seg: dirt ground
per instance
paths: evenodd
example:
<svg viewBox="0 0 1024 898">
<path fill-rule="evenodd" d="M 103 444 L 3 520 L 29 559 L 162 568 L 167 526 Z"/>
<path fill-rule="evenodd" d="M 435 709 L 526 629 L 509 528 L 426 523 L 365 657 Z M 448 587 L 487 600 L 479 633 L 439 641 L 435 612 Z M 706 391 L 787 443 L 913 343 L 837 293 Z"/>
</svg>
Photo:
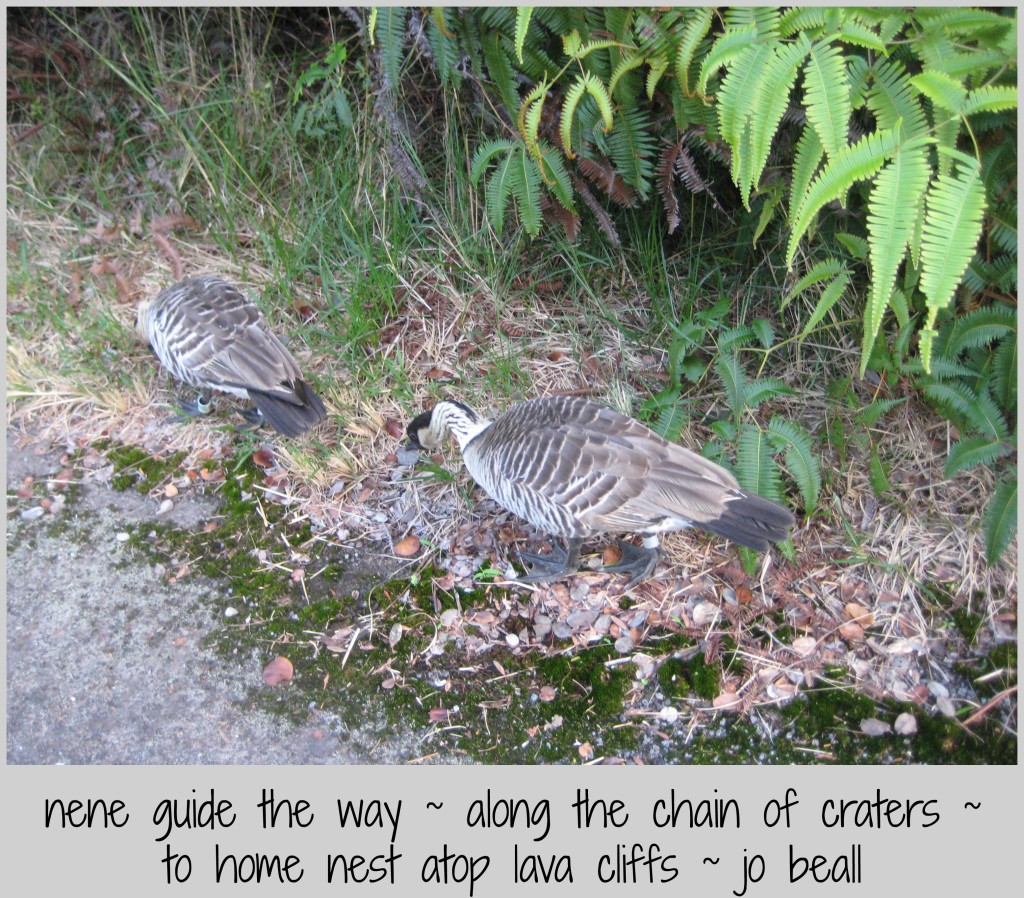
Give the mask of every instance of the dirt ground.
<svg viewBox="0 0 1024 898">
<path fill-rule="evenodd" d="M 126 524 L 156 517 L 154 500 L 133 491 L 118 492 L 85 483 L 81 494 L 58 514 L 25 519 L 19 514 L 8 515 L 7 595 L 8 759 L 9 764 L 301 764 L 402 763 L 420 755 L 414 730 L 395 733 L 392 726 L 368 716 L 357 732 L 348 728 L 333 714 L 314 707 L 300 723 L 256 706 L 267 689 L 262 678 L 263 661 L 255 657 L 228 660 L 203 642 L 215 625 L 211 599 L 221 596 L 222 585 L 202 578 L 172 585 L 163 582 L 155 565 L 133 554 L 118 537 Z M 28 474 L 41 479 L 60 468 L 56 454 L 36 454 L 31 447 L 19 449 L 7 434 L 8 488 L 14 491 Z M 190 528 L 209 514 L 208 499 L 177 503 L 172 524 Z"/>
</svg>

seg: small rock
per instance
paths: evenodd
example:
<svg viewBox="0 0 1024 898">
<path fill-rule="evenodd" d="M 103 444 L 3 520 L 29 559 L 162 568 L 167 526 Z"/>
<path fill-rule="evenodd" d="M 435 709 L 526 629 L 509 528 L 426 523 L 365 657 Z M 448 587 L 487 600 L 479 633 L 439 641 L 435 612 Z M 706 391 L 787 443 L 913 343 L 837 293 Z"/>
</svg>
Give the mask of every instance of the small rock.
<svg viewBox="0 0 1024 898">
<path fill-rule="evenodd" d="M 418 462 L 420 453 L 416 450 L 410 450 L 403 448 L 399 448 L 395 453 L 397 464 L 404 466 L 413 466 Z"/>
<path fill-rule="evenodd" d="M 31 508 L 25 509 L 20 512 L 20 518 L 25 521 L 35 520 L 43 516 L 44 512 L 44 508 L 41 506 L 36 506 Z"/>
<path fill-rule="evenodd" d="M 614 644 L 615 650 L 620 654 L 627 654 L 631 652 L 634 646 L 633 639 L 628 635 L 623 635 L 616 640 Z"/>
<path fill-rule="evenodd" d="M 517 647 L 520 643 L 520 639 L 516 634 L 512 633 L 507 633 L 505 637 L 506 643 L 511 647 Z"/>
<path fill-rule="evenodd" d="M 875 718 L 870 718 L 860 720 L 860 728 L 863 733 L 868 736 L 881 736 L 893 732 L 889 724 Z"/>
<path fill-rule="evenodd" d="M 230 618 L 237 616 L 238 612 L 234 607 L 229 606 L 225 609 L 224 614 L 225 617 Z"/>
<path fill-rule="evenodd" d="M 119 542 L 126 542 L 130 539 L 130 535 L 126 532 L 121 531 L 123 532 L 119 532 L 115 535 L 115 539 Z"/>
<path fill-rule="evenodd" d="M 174 505 L 173 501 L 169 498 L 165 498 L 161 503 L 157 513 L 160 515 L 165 514 L 170 511 L 171 511 Z"/>
<path fill-rule="evenodd" d="M 661 721 L 668 724 L 675 723 L 679 717 L 679 712 L 673 707 L 667 706 L 660 709 L 658 716 Z"/>
</svg>

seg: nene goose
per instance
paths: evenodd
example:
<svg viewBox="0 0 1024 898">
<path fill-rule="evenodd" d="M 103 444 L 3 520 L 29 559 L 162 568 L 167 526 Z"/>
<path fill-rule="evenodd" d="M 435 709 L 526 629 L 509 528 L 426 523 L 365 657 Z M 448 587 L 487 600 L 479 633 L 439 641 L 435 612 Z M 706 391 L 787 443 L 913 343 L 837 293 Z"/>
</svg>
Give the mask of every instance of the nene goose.
<svg viewBox="0 0 1024 898">
<path fill-rule="evenodd" d="M 789 511 L 774 502 L 741 490 L 735 478 L 725 469 L 688 450 L 663 439 L 642 424 L 607 407 L 576 397 L 546 397 L 517 404 L 491 423 L 460 402 L 441 401 L 407 426 L 411 449 L 437 449 L 450 431 L 458 442 L 467 470 L 484 491 L 501 505 L 546 532 L 566 540 L 566 549 L 556 548 L 547 556 L 519 553 L 531 571 L 523 583 L 557 579 L 578 572 L 582 540 L 604 532 L 637 532 L 643 536 L 643 548 L 617 540 L 623 554 L 620 562 L 603 570 L 632 574 L 629 586 L 652 575 L 660 556 L 658 533 L 696 526 L 756 550 L 767 550 L 769 542 L 785 539 L 795 519 Z"/>
<path fill-rule="evenodd" d="M 286 437 L 297 436 L 326 417 L 324 404 L 304 380 L 294 358 L 269 328 L 259 309 L 239 289 L 214 276 L 190 277 L 161 291 L 155 298 L 140 303 L 137 314 L 137 328 L 173 376 L 200 391 L 194 402 L 178 401 L 179 407 L 188 414 L 204 414 L 211 409 L 211 392 L 216 389 L 254 402 L 255 408 L 237 409 L 254 426 L 264 420 Z"/>
</svg>

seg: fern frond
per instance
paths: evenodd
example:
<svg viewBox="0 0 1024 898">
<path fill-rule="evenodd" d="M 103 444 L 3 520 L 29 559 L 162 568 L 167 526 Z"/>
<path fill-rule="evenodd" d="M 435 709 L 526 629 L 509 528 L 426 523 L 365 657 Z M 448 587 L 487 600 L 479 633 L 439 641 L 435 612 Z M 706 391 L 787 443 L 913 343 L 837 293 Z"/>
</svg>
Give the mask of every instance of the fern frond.
<svg viewBox="0 0 1024 898">
<path fill-rule="evenodd" d="M 775 38 L 779 37 L 780 10 L 774 7 L 762 7 L 731 7 L 726 11 L 725 18 L 728 27 L 734 28 L 752 24 L 757 28 L 757 32 L 760 37 Z"/>
<path fill-rule="evenodd" d="M 1016 339 L 1005 339 L 998 345 L 993 356 L 993 374 L 992 387 L 996 399 L 1012 420 L 1017 404 L 1017 392 L 1018 388 L 1017 367 L 1018 344 Z"/>
<path fill-rule="evenodd" d="M 989 564 L 995 564 L 999 559 L 1015 535 L 1017 526 L 1017 479 L 1015 470 L 998 484 L 992 499 L 987 506 L 983 515 L 983 527 L 986 543 L 986 559 Z"/>
<path fill-rule="evenodd" d="M 656 89 L 659 82 L 671 65 L 667 57 L 663 56 L 648 56 L 648 60 L 650 67 L 645 84 L 645 89 L 648 100 L 653 100 Z"/>
<path fill-rule="evenodd" d="M 796 391 L 789 387 L 780 378 L 760 378 L 750 383 L 745 390 L 744 404 L 747 408 L 754 409 L 763 403 L 784 395 L 794 395 Z"/>
<path fill-rule="evenodd" d="M 495 86 L 511 117 L 520 107 L 519 95 L 511 64 L 509 60 L 502 35 L 499 31 L 495 30 L 485 34 L 483 38 L 483 54 L 489 78 Z"/>
<path fill-rule="evenodd" d="M 1005 420 L 989 394 L 985 391 L 978 393 L 958 380 L 945 383 L 926 384 L 923 391 L 932 401 L 958 414 L 968 427 L 974 432 L 1004 441 L 1009 439 L 1009 432 Z"/>
<path fill-rule="evenodd" d="M 926 70 L 920 74 L 910 78 L 910 83 L 929 99 L 936 106 L 953 113 L 959 113 L 963 107 L 967 96 L 967 91 L 962 82 L 939 71 Z"/>
<path fill-rule="evenodd" d="M 895 407 L 906 402 L 907 398 L 899 399 L 876 400 L 863 408 L 855 417 L 856 421 L 866 427 L 871 427 L 886 413 Z"/>
<path fill-rule="evenodd" d="M 876 177 L 868 204 L 867 229 L 872 278 L 866 311 L 861 364 L 861 377 L 865 371 L 886 310 L 889 306 L 898 268 L 905 255 L 907 246 L 913 234 L 916 217 L 931 171 L 924 146 L 920 145 L 897 153 Z"/>
<path fill-rule="evenodd" d="M 960 439 L 950 447 L 945 465 L 944 472 L 947 477 L 951 477 L 961 470 L 972 468 L 981 465 L 990 465 L 1007 454 L 1009 450 L 1007 445 L 1001 441 L 983 436 Z"/>
<path fill-rule="evenodd" d="M 866 96 L 867 106 L 875 116 L 879 130 L 893 129 L 901 122 L 904 137 L 913 137 L 926 133 L 928 126 L 919 98 L 918 92 L 911 83 L 903 64 L 891 59 L 876 61 L 870 68 L 874 81 Z"/>
<path fill-rule="evenodd" d="M 706 7 L 688 11 L 689 19 L 683 30 L 679 43 L 675 59 L 675 72 L 684 96 L 689 97 L 693 96 L 689 84 L 689 70 L 697 46 L 709 31 L 712 21 L 712 12 L 710 8 Z"/>
<path fill-rule="evenodd" d="M 621 110 L 612 129 L 607 136 L 609 154 L 617 170 L 626 182 L 635 188 L 640 196 L 645 199 L 649 192 L 654 169 L 650 159 L 654 154 L 654 138 L 650 120 L 641 108 L 636 108 L 631 110 Z"/>
<path fill-rule="evenodd" d="M 817 508 L 821 487 L 820 462 L 814 453 L 810 435 L 802 428 L 792 422 L 774 415 L 768 425 L 767 436 L 776 449 L 784 451 L 788 470 L 793 477 L 804 501 L 805 513 L 809 515 Z"/>
<path fill-rule="evenodd" d="M 797 245 L 813 219 L 824 204 L 841 196 L 856 182 L 874 175 L 899 145 L 900 140 L 897 130 L 893 128 L 866 135 L 858 142 L 839 151 L 810 185 L 802 198 L 793 222 L 786 258 L 787 267 L 791 266 Z"/>
<path fill-rule="evenodd" d="M 818 37 L 825 24 L 825 10 L 819 7 L 792 7 L 784 12 L 780 18 L 778 28 L 780 37 L 787 38 L 799 32 L 811 37 Z"/>
<path fill-rule="evenodd" d="M 721 66 L 729 64 L 757 40 L 757 27 L 754 23 L 741 28 L 729 29 L 719 38 L 703 61 L 697 87 L 698 91 L 701 95 L 705 94 L 708 80 Z"/>
<path fill-rule="evenodd" d="M 719 353 L 728 354 L 733 353 L 737 347 L 743 348 L 755 335 L 752 325 L 740 325 L 724 330 L 717 339 L 717 349 Z"/>
<path fill-rule="evenodd" d="M 1017 324 L 1015 309 L 1003 304 L 995 304 L 974 311 L 955 319 L 944 342 L 943 354 L 954 358 L 967 348 L 985 346 L 994 341 L 1015 333 Z"/>
<path fill-rule="evenodd" d="M 783 309 L 798 295 L 809 287 L 813 285 L 837 276 L 842 272 L 846 273 L 846 267 L 842 261 L 832 257 L 828 257 L 812 266 L 804 276 L 800 278 L 783 299 L 779 309 Z"/>
<path fill-rule="evenodd" d="M 540 175 L 536 162 L 523 151 L 510 154 L 512 165 L 511 191 L 515 197 L 520 218 L 529 235 L 534 238 L 539 234 L 542 220 L 541 205 Z"/>
<path fill-rule="evenodd" d="M 470 173 L 471 183 L 475 187 L 486 168 L 495 155 L 503 152 L 507 153 L 516 145 L 516 141 L 505 139 L 503 140 L 490 140 L 479 146 L 474 154 Z"/>
<path fill-rule="evenodd" d="M 806 125 L 800 138 L 797 143 L 791 177 L 789 215 L 791 222 L 795 217 L 798 205 L 803 199 L 811 180 L 817 171 L 824 154 L 822 145 L 814 128 Z"/>
<path fill-rule="evenodd" d="M 626 73 L 640 67 L 647 61 L 645 56 L 641 53 L 632 53 L 624 56 L 615 67 L 608 85 L 607 90 L 608 94 L 613 95 L 620 80 Z"/>
<path fill-rule="evenodd" d="M 819 42 L 812 45 L 804 69 L 804 104 L 808 120 L 817 133 L 825 153 L 829 160 L 848 145 L 848 125 L 851 112 L 850 97 L 850 87 L 841 45 Z"/>
<path fill-rule="evenodd" d="M 720 353 L 714 363 L 715 370 L 723 384 L 731 411 L 738 417 L 742 411 L 742 398 L 745 391 L 746 379 L 737 356 L 731 353 Z"/>
<path fill-rule="evenodd" d="M 863 261 L 867 259 L 868 253 L 868 246 L 867 242 L 864 238 L 851 234 L 843 232 L 836 232 L 835 238 L 850 254 L 851 258 L 858 261 Z"/>
<path fill-rule="evenodd" d="M 800 340 L 805 339 L 824 318 L 825 316 L 839 300 L 843 294 L 850 281 L 849 276 L 844 269 L 823 291 L 812 313 L 800 334 Z"/>
<path fill-rule="evenodd" d="M 744 426 L 739 436 L 735 474 L 742 487 L 774 501 L 781 502 L 783 493 L 780 475 L 771 453 L 771 449 L 765 433 L 753 426 Z"/>
<path fill-rule="evenodd" d="M 515 46 L 516 56 L 521 65 L 523 63 L 523 48 L 532 15 L 534 11 L 532 7 L 521 6 L 517 8 L 516 13 L 515 40 Z"/>
<path fill-rule="evenodd" d="M 407 31 L 406 26 L 407 9 L 403 7 L 384 7 L 377 10 L 377 41 L 380 46 L 380 55 L 382 68 L 388 88 L 396 91 L 399 81 L 399 74 Z"/>
<path fill-rule="evenodd" d="M 853 20 L 849 20 L 842 23 L 834 37 L 844 42 L 873 50 L 883 55 L 888 55 L 888 48 L 886 44 L 876 33 L 866 26 Z"/>
<path fill-rule="evenodd" d="M 517 154 L 513 151 L 508 153 L 500 159 L 495 170 L 488 179 L 485 193 L 488 217 L 497 234 L 501 235 L 503 231 L 505 211 L 509 199 L 511 195 L 514 165 L 513 160 Z"/>
<path fill-rule="evenodd" d="M 974 114 L 978 112 L 990 112 L 1017 109 L 1017 87 L 984 86 L 968 93 L 960 112 L 965 116 Z"/>
<path fill-rule="evenodd" d="M 809 41 L 802 33 L 795 42 L 774 47 L 763 74 L 755 89 L 756 93 L 753 106 L 754 113 L 750 117 L 750 177 L 745 179 L 739 184 L 744 204 L 749 209 L 750 192 L 757 187 L 768 158 L 771 144 L 783 115 L 788 107 L 790 94 L 797 78 L 798 70 L 810 49 Z M 724 127 L 721 133 L 726 134 Z"/>
<path fill-rule="evenodd" d="M 763 318 L 758 318 L 753 321 L 751 326 L 755 335 L 763 348 L 768 349 L 774 345 L 775 341 L 775 332 L 768 320 Z"/>
<path fill-rule="evenodd" d="M 663 150 L 656 168 L 657 177 L 657 188 L 665 209 L 669 235 L 673 233 L 680 223 L 679 201 L 674 188 L 676 159 L 682 149 L 682 139 L 670 144 Z"/>
<path fill-rule="evenodd" d="M 976 249 L 981 230 L 985 206 L 984 190 L 977 168 L 958 164 L 953 175 L 937 177 L 929 189 L 925 199 L 925 214 L 922 231 L 920 288 L 926 299 L 928 311 L 925 327 L 931 329 L 938 310 L 947 306 Z M 931 348 L 925 344 L 922 348 L 922 357 L 927 371 Z"/>
</svg>

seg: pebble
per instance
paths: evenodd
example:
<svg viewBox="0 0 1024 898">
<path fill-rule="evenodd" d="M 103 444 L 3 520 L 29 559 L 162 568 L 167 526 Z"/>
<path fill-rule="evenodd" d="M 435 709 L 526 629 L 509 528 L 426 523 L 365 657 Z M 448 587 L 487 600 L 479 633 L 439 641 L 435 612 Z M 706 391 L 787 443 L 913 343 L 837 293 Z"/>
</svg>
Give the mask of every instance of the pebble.
<svg viewBox="0 0 1024 898">
<path fill-rule="evenodd" d="M 44 513 L 44 508 L 40 506 L 37 506 L 20 511 L 20 518 L 25 521 L 31 521 L 40 518 Z"/>
<path fill-rule="evenodd" d="M 130 535 L 126 532 L 121 531 L 123 532 L 119 532 L 115 535 L 115 539 L 119 542 L 126 542 L 130 539 Z"/>
<path fill-rule="evenodd" d="M 239 612 L 233 607 L 230 606 L 225 609 L 224 614 L 225 617 L 230 618 L 236 616 Z"/>
<path fill-rule="evenodd" d="M 161 515 L 171 511 L 174 505 L 173 501 L 169 498 L 165 498 L 161 503 L 157 513 Z"/>
</svg>

